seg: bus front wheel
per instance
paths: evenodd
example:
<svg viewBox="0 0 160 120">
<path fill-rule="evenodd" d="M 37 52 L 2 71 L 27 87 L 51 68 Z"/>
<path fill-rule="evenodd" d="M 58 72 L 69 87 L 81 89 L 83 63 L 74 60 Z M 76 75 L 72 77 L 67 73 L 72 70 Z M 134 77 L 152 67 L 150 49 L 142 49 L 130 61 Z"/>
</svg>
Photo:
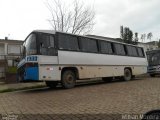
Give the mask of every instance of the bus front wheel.
<svg viewBox="0 0 160 120">
<path fill-rule="evenodd" d="M 75 86 L 76 82 L 76 77 L 74 72 L 70 70 L 67 70 L 63 72 L 62 75 L 61 81 L 62 87 L 67 89 L 72 88 Z"/>
<path fill-rule="evenodd" d="M 132 76 L 131 70 L 126 68 L 124 71 L 124 75 L 123 79 L 126 81 L 127 81 L 131 80 Z"/>
<path fill-rule="evenodd" d="M 47 81 L 45 82 L 47 86 L 47 87 L 52 88 L 56 88 L 58 84 L 58 82 L 56 81 Z"/>
</svg>

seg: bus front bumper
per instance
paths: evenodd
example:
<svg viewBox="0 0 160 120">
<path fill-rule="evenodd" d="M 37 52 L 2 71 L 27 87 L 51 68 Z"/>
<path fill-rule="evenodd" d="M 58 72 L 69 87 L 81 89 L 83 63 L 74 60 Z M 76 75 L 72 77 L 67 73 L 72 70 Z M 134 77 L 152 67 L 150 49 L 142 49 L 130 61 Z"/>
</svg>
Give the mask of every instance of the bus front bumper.
<svg viewBox="0 0 160 120">
<path fill-rule="evenodd" d="M 35 81 L 39 80 L 38 67 L 27 67 L 29 68 L 25 68 L 24 79 L 24 81 L 30 80 L 33 81 L 31 80 Z"/>
</svg>

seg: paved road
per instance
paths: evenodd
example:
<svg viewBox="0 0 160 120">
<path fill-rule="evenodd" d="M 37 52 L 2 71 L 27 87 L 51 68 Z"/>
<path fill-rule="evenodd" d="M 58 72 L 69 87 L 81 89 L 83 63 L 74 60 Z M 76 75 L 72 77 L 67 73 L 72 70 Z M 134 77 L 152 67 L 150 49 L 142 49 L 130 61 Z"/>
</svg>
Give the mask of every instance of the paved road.
<svg viewBox="0 0 160 120">
<path fill-rule="evenodd" d="M 7 117 L 11 117 L 19 119 L 28 119 L 26 120 L 36 119 L 40 120 L 41 119 L 55 119 L 55 120 L 59 119 L 64 120 L 71 119 L 75 120 L 86 119 L 98 119 L 96 120 L 105 119 L 119 119 L 127 115 L 135 114 L 144 113 L 150 110 L 160 108 L 160 78 L 142 78 L 127 82 L 122 82 L 102 83 L 102 82 L 86 85 L 80 85 L 72 89 L 65 90 L 61 88 L 58 88 L 54 90 L 51 90 L 47 88 L 32 90 L 0 94 L 0 113 L 2 114 L 1 118 L 6 119 Z"/>
</svg>

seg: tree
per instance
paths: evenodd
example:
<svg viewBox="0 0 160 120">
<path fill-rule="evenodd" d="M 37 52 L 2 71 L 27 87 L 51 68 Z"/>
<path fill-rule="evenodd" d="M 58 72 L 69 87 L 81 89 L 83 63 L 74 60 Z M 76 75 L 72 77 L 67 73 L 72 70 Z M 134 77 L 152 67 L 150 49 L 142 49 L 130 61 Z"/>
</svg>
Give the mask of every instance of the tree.
<svg viewBox="0 0 160 120">
<path fill-rule="evenodd" d="M 129 28 L 128 35 L 128 42 L 129 44 L 133 44 L 133 33 Z"/>
<path fill-rule="evenodd" d="M 74 0 L 72 4 L 69 6 L 68 6 L 64 3 L 60 2 L 60 0 L 48 0 L 46 3 L 46 5 L 49 11 L 50 11 L 51 17 L 53 19 L 48 20 L 53 29 L 55 30 L 72 33 L 75 34 L 88 33 L 93 28 L 94 24 L 95 13 L 94 10 L 89 7 L 84 5 L 84 4 L 79 2 L 78 0 Z"/>
<path fill-rule="evenodd" d="M 124 42 L 130 44 L 134 44 L 133 38 L 133 34 L 132 29 L 131 31 L 129 27 L 126 27 L 120 26 L 120 36 L 123 41 Z"/>
<path fill-rule="evenodd" d="M 138 37 L 138 33 L 136 31 L 134 39 L 135 45 L 139 44 L 138 43 L 139 38 Z"/>
<path fill-rule="evenodd" d="M 120 26 L 120 38 L 123 39 L 124 38 L 123 34 L 124 36 L 124 31 L 123 26 Z"/>
<path fill-rule="evenodd" d="M 146 36 L 146 34 L 141 34 L 141 38 L 142 42 L 145 42 Z"/>
<path fill-rule="evenodd" d="M 152 32 L 149 32 L 147 35 L 147 39 L 151 40 L 150 41 L 150 43 L 153 36 Z"/>
</svg>

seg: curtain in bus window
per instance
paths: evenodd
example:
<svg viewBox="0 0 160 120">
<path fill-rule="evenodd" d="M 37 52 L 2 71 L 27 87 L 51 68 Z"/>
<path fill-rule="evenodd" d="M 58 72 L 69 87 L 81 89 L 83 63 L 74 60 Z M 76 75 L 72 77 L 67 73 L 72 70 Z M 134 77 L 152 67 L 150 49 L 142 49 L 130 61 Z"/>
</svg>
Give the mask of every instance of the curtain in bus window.
<svg viewBox="0 0 160 120">
<path fill-rule="evenodd" d="M 138 54 L 136 48 L 137 47 L 131 47 L 132 49 L 132 55 L 134 56 L 138 56 Z"/>
<path fill-rule="evenodd" d="M 141 48 L 137 48 L 139 56 L 142 57 L 144 56 L 143 51 L 143 49 Z"/>
<path fill-rule="evenodd" d="M 77 37 L 75 36 L 64 34 L 59 34 L 59 49 L 73 50 L 79 50 L 78 41 Z"/>
<path fill-rule="evenodd" d="M 103 41 L 100 42 L 101 50 L 100 48 L 101 53 L 106 53 L 110 54 L 114 52 L 113 51 L 112 48 L 111 43 Z"/>
<path fill-rule="evenodd" d="M 132 50 L 131 46 L 126 46 L 127 50 L 127 54 L 131 56 L 132 54 Z"/>
<path fill-rule="evenodd" d="M 53 47 L 54 49 L 54 37 L 50 35 L 50 47 Z"/>
<path fill-rule="evenodd" d="M 137 47 L 130 46 L 126 46 L 128 55 L 133 56 L 138 56 L 138 54 L 136 48 Z"/>
<path fill-rule="evenodd" d="M 55 54 L 54 41 L 54 37 L 51 35 L 45 34 L 41 34 L 40 45 L 40 53 L 43 55 L 54 55 Z"/>
<path fill-rule="evenodd" d="M 42 44 L 43 42 L 42 47 L 46 48 L 50 46 L 50 36 L 48 35 L 43 34 L 41 38 L 42 42 L 43 40 Z"/>
<path fill-rule="evenodd" d="M 124 45 L 115 43 L 114 45 L 115 47 L 116 53 L 119 55 L 125 55 Z"/>
<path fill-rule="evenodd" d="M 91 39 L 87 38 L 80 37 L 80 40 L 81 50 L 85 52 L 98 52 L 97 44 L 96 40 Z"/>
</svg>

